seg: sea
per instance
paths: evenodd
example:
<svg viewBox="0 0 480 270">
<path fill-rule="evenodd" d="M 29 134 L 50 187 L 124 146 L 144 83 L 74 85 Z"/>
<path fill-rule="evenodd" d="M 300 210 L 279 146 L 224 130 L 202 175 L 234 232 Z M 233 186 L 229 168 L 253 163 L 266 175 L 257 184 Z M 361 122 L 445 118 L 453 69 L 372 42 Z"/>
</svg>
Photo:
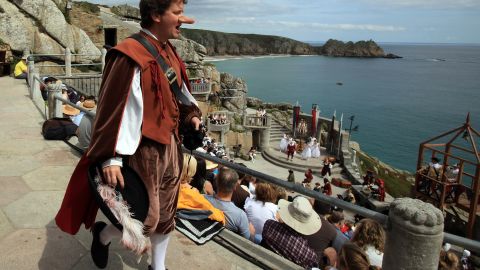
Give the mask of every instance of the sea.
<svg viewBox="0 0 480 270">
<path fill-rule="evenodd" d="M 266 102 L 287 102 L 300 105 L 303 112 L 310 113 L 313 103 L 318 105 L 321 116 L 330 118 L 335 113 L 338 120 L 343 113 L 343 127 L 347 129 L 358 126 L 358 130 L 351 133 L 351 140 L 358 142 L 363 151 L 396 168 L 412 172 L 416 170 L 417 157 L 420 143 L 464 124 L 468 113 L 473 127 L 480 131 L 480 45 L 458 44 L 389 44 L 380 44 L 386 53 L 391 53 L 404 57 L 400 59 L 366 58 L 340 58 L 321 56 L 290 56 L 246 57 L 212 62 L 220 72 L 230 73 L 245 80 L 248 87 L 248 95 L 259 98 Z"/>
</svg>

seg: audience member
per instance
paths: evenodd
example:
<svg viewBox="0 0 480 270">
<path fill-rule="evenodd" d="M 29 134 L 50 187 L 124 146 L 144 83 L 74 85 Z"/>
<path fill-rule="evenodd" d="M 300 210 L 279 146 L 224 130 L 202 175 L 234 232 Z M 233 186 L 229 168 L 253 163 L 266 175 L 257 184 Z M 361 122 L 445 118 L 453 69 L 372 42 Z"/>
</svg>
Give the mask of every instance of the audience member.
<svg viewBox="0 0 480 270">
<path fill-rule="evenodd" d="M 216 178 L 217 193 L 213 195 L 205 195 L 205 197 L 214 207 L 223 211 L 226 218 L 226 228 L 248 239 L 249 239 L 253 236 L 255 231 L 252 225 L 248 221 L 246 213 L 235 205 L 231 200 L 234 189 L 238 179 L 238 175 L 235 171 L 225 167 L 219 169 L 219 173 Z"/>
<path fill-rule="evenodd" d="M 336 237 L 337 233 L 336 228 L 322 216 L 322 214 L 317 212 L 319 215 L 322 225 L 318 231 L 311 235 L 306 235 L 305 237 L 307 240 L 309 245 L 316 253 L 319 259 L 324 257 L 324 253 L 325 249 L 332 246 L 332 244 Z"/>
<path fill-rule="evenodd" d="M 327 220 L 335 227 L 336 231 L 336 235 L 333 241 L 332 242 L 332 246 L 337 252 L 338 253 L 342 247 L 349 239 L 341 232 L 341 228 L 343 225 L 344 221 L 344 217 L 343 212 L 339 211 L 332 211 L 330 215 L 328 216 Z"/>
<path fill-rule="evenodd" d="M 225 216 L 223 212 L 216 208 L 207 200 L 202 196 L 196 188 L 190 185 L 193 177 L 196 174 L 197 162 L 196 158 L 188 154 L 184 153 L 183 156 L 183 162 L 182 171 L 180 177 L 180 187 L 179 191 L 177 207 L 180 211 L 182 209 L 197 210 L 201 210 L 199 211 L 207 210 L 212 213 L 207 217 L 213 220 L 221 222 L 225 225 Z M 204 212 L 201 212 L 200 216 L 204 215 Z"/>
<path fill-rule="evenodd" d="M 14 74 L 15 79 L 28 79 L 28 73 L 27 60 L 27 56 L 23 56 L 19 62 L 15 65 Z"/>
<path fill-rule="evenodd" d="M 385 240 L 385 233 L 383 228 L 380 223 L 372 219 L 367 218 L 360 221 L 357 225 L 353 234 L 351 241 L 363 249 L 367 255 L 371 264 L 380 267 L 382 266 L 384 248 Z"/>
<path fill-rule="evenodd" d="M 277 195 L 274 188 L 270 184 L 261 182 L 256 184 L 256 196 L 254 199 L 250 198 L 247 198 L 245 204 L 245 211 L 247 215 L 249 222 L 255 227 L 255 232 L 254 243 L 260 243 L 262 239 L 262 235 L 264 224 L 269 219 L 276 220 L 276 214 L 278 210 L 276 203 Z"/>
<path fill-rule="evenodd" d="M 333 194 L 332 189 L 332 187 L 329 180 L 326 178 L 323 179 L 324 182 L 323 191 L 322 191 L 324 195 L 331 196 Z"/>
<path fill-rule="evenodd" d="M 190 184 L 200 192 L 200 193 L 205 194 L 205 185 L 207 172 L 206 163 L 205 159 L 199 158 L 197 158 L 197 163 L 196 172 Z"/>
<path fill-rule="evenodd" d="M 460 270 L 460 260 L 456 254 L 451 251 L 440 250 L 440 256 L 439 261 L 438 270 Z"/>
<path fill-rule="evenodd" d="M 318 267 L 318 258 L 316 253 L 309 245 L 305 236 L 313 234 L 321 228 L 322 224 L 319 216 L 314 211 L 309 201 L 304 197 L 298 196 L 291 202 L 279 200 L 279 221 L 271 220 L 267 220 L 264 225 L 262 236 L 262 245 L 266 247 L 297 264 L 304 268 Z"/>
<path fill-rule="evenodd" d="M 337 264 L 336 266 L 338 270 L 372 270 L 381 269 L 375 266 L 371 266 L 367 254 L 359 247 L 353 243 L 345 243 L 342 248 L 338 255 L 337 260 Z"/>
<path fill-rule="evenodd" d="M 239 176 L 239 180 L 238 180 L 232 195 L 232 202 L 239 208 L 243 210 L 245 209 L 245 203 L 247 198 L 249 198 L 250 194 L 247 187 L 246 186 L 242 186 L 241 184 L 244 178 L 247 177 L 245 174 L 238 172 Z M 241 165 L 245 166 L 244 164 Z"/>
</svg>

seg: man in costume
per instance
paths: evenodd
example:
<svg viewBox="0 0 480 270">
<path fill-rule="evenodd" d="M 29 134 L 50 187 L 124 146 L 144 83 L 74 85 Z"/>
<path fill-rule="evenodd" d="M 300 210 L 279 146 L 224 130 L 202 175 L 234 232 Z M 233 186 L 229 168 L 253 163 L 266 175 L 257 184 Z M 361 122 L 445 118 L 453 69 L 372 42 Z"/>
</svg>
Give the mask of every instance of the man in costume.
<svg viewBox="0 0 480 270">
<path fill-rule="evenodd" d="M 108 51 L 90 147 L 77 166 L 69 183 L 61 208 L 56 217 L 57 226 L 67 233 L 76 234 L 83 222 L 87 228 L 92 227 L 93 238 L 91 252 L 94 263 L 100 268 L 105 268 L 108 262 L 108 247 L 112 238 L 121 236 L 121 232 L 115 226 L 101 222 L 94 223 L 98 208 L 87 182 L 87 169 L 92 164 L 101 164 L 105 183 L 111 186 L 124 186 L 124 180 L 120 168 L 126 163 L 139 174 L 147 188 L 150 206 L 144 223 L 145 233 L 149 235 L 152 243 L 152 269 L 165 269 L 164 263 L 170 233 L 174 228 L 174 218 L 178 198 L 179 180 L 183 161 L 180 145 L 179 127 L 199 130 L 201 113 L 196 104 L 186 105 L 179 102 L 177 96 L 172 92 L 169 81 L 156 60 L 143 45 L 133 38 L 128 38 Z M 184 64 L 168 40 L 180 37 L 180 26 L 185 23 L 191 24 L 195 21 L 183 15 L 185 0 L 140 0 L 141 28 L 140 34 L 151 43 L 168 65 L 175 71 L 176 79 L 171 80 L 172 84 L 177 83 L 180 89 L 190 88 Z"/>
</svg>

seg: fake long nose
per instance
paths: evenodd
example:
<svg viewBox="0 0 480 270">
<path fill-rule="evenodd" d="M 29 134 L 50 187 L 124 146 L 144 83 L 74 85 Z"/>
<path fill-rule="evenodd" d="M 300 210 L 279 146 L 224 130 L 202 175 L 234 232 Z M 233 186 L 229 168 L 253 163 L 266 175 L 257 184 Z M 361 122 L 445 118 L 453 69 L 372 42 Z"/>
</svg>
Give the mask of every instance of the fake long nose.
<svg viewBox="0 0 480 270">
<path fill-rule="evenodd" d="M 179 18 L 179 22 L 183 24 L 191 24 L 195 23 L 195 20 L 189 17 L 185 16 L 180 16 Z"/>
</svg>

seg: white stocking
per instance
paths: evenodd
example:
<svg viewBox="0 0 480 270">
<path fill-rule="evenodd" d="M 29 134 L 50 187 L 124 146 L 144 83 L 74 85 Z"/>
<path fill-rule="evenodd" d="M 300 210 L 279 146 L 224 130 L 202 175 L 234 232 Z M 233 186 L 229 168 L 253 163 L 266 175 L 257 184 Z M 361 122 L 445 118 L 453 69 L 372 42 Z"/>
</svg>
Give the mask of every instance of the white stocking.
<svg viewBox="0 0 480 270">
<path fill-rule="evenodd" d="M 116 237 L 121 238 L 122 236 L 122 232 L 116 227 L 112 224 L 108 224 L 100 233 L 100 242 L 104 245 L 106 245 L 110 243 L 112 239 Z"/>
<path fill-rule="evenodd" d="M 152 245 L 152 268 L 155 270 L 165 270 L 165 261 L 166 255 L 169 239 L 170 238 L 168 234 L 161 234 L 155 233 L 150 236 Z"/>
</svg>

